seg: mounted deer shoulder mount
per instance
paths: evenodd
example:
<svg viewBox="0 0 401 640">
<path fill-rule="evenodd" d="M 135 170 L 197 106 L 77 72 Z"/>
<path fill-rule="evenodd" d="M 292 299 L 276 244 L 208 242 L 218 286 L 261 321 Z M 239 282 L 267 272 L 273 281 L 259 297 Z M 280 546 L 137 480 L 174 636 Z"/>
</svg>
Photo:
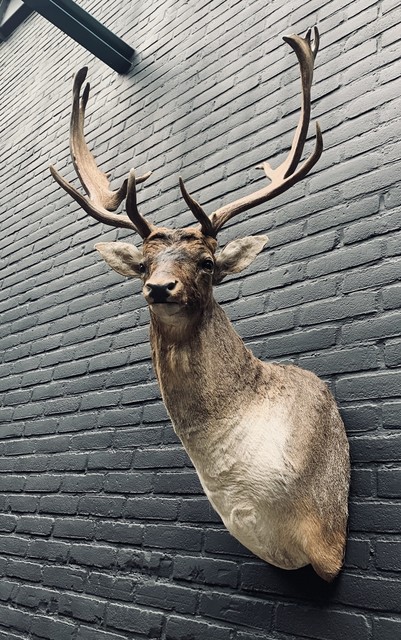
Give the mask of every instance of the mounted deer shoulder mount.
<svg viewBox="0 0 401 640">
<path fill-rule="evenodd" d="M 310 563 L 321 578 L 330 581 L 340 572 L 345 548 L 349 481 L 349 453 L 344 428 L 334 400 L 326 385 L 313 374 L 294 366 L 261 362 L 247 349 L 213 296 L 213 286 L 229 275 L 240 272 L 251 264 L 268 240 L 266 236 L 247 237 L 233 241 L 218 252 L 216 236 L 225 223 L 239 213 L 265 202 L 288 189 L 310 171 L 322 153 L 322 137 L 317 123 L 315 148 L 310 157 L 299 166 L 310 120 L 310 95 L 314 61 L 318 48 L 318 32 L 315 27 L 313 41 L 309 30 L 305 38 L 294 35 L 283 38 L 297 54 L 302 80 L 302 104 L 300 118 L 288 158 L 275 170 L 265 161 L 262 166 L 270 183 L 252 194 L 221 207 L 209 216 L 189 194 L 180 178 L 181 194 L 201 226 L 174 230 L 155 226 L 144 219 L 137 208 L 136 183 L 144 181 L 150 173 L 136 179 L 132 170 L 118 191 L 110 191 L 108 178 L 98 167 L 84 140 L 83 126 L 90 85 L 79 95 L 88 69 L 81 69 L 75 77 L 70 135 L 72 161 L 87 198 L 51 167 L 52 175 L 89 215 L 103 223 L 135 230 L 143 240 L 142 250 L 123 242 L 98 243 L 96 248 L 111 267 L 121 275 L 140 278 L 150 311 L 150 338 L 154 366 L 164 401 L 176 431 L 195 466 L 206 495 L 230 532 L 244 545 L 262 559 L 284 569 L 294 569 Z M 125 200 L 127 216 L 112 213 Z"/>
</svg>

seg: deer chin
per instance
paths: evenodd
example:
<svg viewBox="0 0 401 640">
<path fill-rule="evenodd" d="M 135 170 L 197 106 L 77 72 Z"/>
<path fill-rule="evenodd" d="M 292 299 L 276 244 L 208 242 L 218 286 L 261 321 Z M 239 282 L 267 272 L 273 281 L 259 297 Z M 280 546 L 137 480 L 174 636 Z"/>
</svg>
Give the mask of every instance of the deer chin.
<svg viewBox="0 0 401 640">
<path fill-rule="evenodd" d="M 151 311 L 159 320 L 168 324 L 174 324 L 180 321 L 180 320 L 186 313 L 186 305 L 178 303 L 172 302 L 166 303 L 154 303 L 149 305 Z"/>
</svg>

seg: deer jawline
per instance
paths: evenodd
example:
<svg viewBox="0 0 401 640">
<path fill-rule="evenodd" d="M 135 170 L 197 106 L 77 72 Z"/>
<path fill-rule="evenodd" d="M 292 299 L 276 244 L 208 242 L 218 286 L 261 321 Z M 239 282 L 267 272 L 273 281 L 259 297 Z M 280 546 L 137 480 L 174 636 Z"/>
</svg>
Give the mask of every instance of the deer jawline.
<svg viewBox="0 0 401 640">
<path fill-rule="evenodd" d="M 168 322 L 168 319 L 181 313 L 181 314 L 185 312 L 185 305 L 177 303 L 171 302 L 165 303 L 153 303 L 149 305 L 151 312 L 161 320 L 163 321 L 165 318 Z"/>
</svg>

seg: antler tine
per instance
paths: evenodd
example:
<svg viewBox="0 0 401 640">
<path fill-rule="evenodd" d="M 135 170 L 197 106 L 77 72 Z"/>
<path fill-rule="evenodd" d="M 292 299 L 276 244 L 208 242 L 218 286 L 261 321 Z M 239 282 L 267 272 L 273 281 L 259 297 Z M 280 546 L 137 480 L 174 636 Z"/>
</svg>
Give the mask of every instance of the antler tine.
<svg viewBox="0 0 401 640">
<path fill-rule="evenodd" d="M 201 225 L 201 229 L 203 234 L 207 236 L 214 236 L 214 231 L 212 223 L 210 219 L 199 203 L 192 198 L 188 192 L 183 181 L 181 177 L 179 177 L 179 183 L 181 192 L 184 199 L 187 205 Z"/>
<path fill-rule="evenodd" d="M 84 123 L 85 111 L 91 86 L 87 83 L 80 99 L 81 88 L 86 78 L 88 69 L 84 67 L 78 71 L 74 78 L 73 91 L 73 100 L 70 124 L 70 151 L 73 164 L 80 182 L 88 197 L 83 196 L 74 186 L 64 179 L 54 166 L 50 167 L 51 174 L 58 183 L 72 198 L 76 200 L 85 211 L 100 222 L 114 226 L 132 229 L 139 232 L 142 237 L 147 237 L 152 227 L 141 217 L 143 223 L 139 223 L 140 233 L 138 226 L 128 216 L 110 213 L 117 209 L 127 196 L 129 179 L 125 179 L 120 188 L 115 191 L 110 190 L 110 183 L 107 175 L 98 168 L 94 157 L 87 146 L 84 136 Z M 137 183 L 145 181 L 152 173 L 148 172 L 137 179 Z"/>
<path fill-rule="evenodd" d="M 201 221 L 203 231 L 205 227 L 206 234 L 215 237 L 226 222 L 236 215 L 265 202 L 275 197 L 288 189 L 298 181 L 305 177 L 320 158 L 323 148 L 323 142 L 320 127 L 316 122 L 316 137 L 314 150 L 307 160 L 297 169 L 302 154 L 308 131 L 311 107 L 310 103 L 314 61 L 318 52 L 319 42 L 319 30 L 314 26 L 313 33 L 313 41 L 311 45 L 311 31 L 309 29 L 304 39 L 297 35 L 286 36 L 283 38 L 293 49 L 297 56 L 301 74 L 302 94 L 301 113 L 290 151 L 285 161 L 274 170 L 267 161 L 257 168 L 263 168 L 267 177 L 271 181 L 269 185 L 245 197 L 223 206 L 211 214 L 209 218 L 212 228 L 211 232 Z M 199 204 L 195 203 L 201 210 L 203 215 L 207 216 Z M 188 193 L 186 200 L 187 204 L 190 197 Z M 200 219 L 199 212 L 196 218 Z M 189 205 L 194 214 L 194 209 Z"/>
<path fill-rule="evenodd" d="M 320 40 L 318 30 L 314 26 L 314 45 L 312 49 L 310 40 L 311 30 L 309 29 L 304 39 L 296 35 L 282 37 L 293 49 L 297 56 L 301 72 L 302 94 L 301 114 L 294 137 L 290 153 L 287 159 L 280 167 L 283 172 L 283 177 L 286 178 L 294 172 L 301 158 L 306 138 L 310 120 L 311 104 L 311 88 L 313 76 L 314 65 L 314 61 L 316 57 Z"/>
<path fill-rule="evenodd" d="M 125 180 L 121 187 L 116 191 L 110 191 L 109 186 L 109 181 L 107 175 L 98 168 L 95 160 L 86 143 L 84 136 L 84 125 L 85 111 L 90 91 L 90 86 L 87 82 L 80 100 L 80 91 L 87 75 L 88 68 L 84 67 L 78 71 L 74 78 L 73 91 L 73 102 L 70 125 L 70 148 L 72 161 L 78 177 L 84 190 L 88 194 L 89 198 L 94 204 L 99 205 L 109 211 L 115 211 L 124 199 L 126 195 L 127 184 Z"/>
<path fill-rule="evenodd" d="M 142 238 L 146 238 L 154 228 L 152 224 L 147 222 L 145 218 L 140 214 L 137 206 L 136 187 L 136 182 L 135 171 L 132 169 L 129 174 L 127 185 L 126 210 L 129 218 L 137 231 Z"/>
<path fill-rule="evenodd" d="M 52 175 L 56 181 L 81 207 L 89 215 L 102 223 L 117 227 L 126 228 L 136 231 L 136 228 L 127 216 L 112 213 L 101 207 L 95 205 L 83 195 L 70 183 L 60 174 L 54 166 L 50 166 L 49 168 Z"/>
</svg>

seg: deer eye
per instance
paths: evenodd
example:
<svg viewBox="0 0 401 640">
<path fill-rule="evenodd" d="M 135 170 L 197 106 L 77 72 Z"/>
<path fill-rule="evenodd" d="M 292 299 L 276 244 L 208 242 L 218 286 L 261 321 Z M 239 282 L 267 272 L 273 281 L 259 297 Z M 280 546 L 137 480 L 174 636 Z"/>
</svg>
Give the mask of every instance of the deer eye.
<svg viewBox="0 0 401 640">
<path fill-rule="evenodd" d="M 214 267 L 214 263 L 213 260 L 209 259 L 203 259 L 200 264 L 201 268 L 205 270 L 210 272 L 213 271 Z"/>
</svg>

